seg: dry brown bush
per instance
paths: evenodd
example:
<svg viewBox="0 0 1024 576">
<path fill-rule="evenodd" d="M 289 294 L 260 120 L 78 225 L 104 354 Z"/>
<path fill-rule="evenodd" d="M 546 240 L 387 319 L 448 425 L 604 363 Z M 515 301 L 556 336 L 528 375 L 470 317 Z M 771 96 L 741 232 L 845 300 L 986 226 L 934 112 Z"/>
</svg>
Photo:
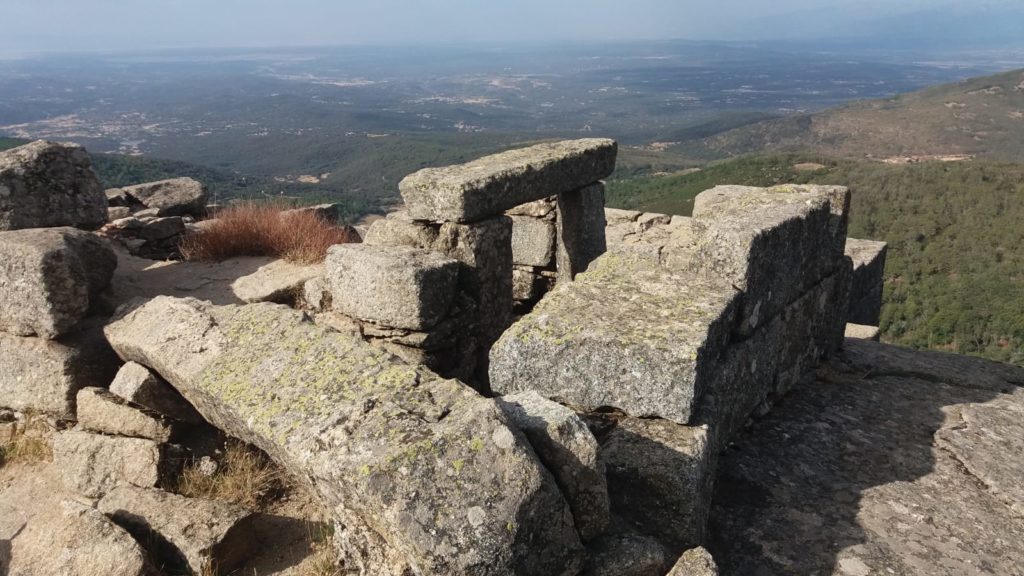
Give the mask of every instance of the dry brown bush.
<svg viewBox="0 0 1024 576">
<path fill-rule="evenodd" d="M 203 231 L 186 235 L 180 246 L 181 255 L 187 260 L 202 261 L 217 261 L 240 256 L 273 256 L 299 263 L 310 264 L 323 261 L 329 247 L 336 244 L 359 242 L 358 234 L 349 227 L 339 227 L 334 225 L 312 212 L 295 212 L 285 213 L 286 207 L 270 204 L 247 204 L 224 209 Z"/>
<path fill-rule="evenodd" d="M 200 470 L 198 462 L 186 465 L 179 479 L 176 492 L 185 496 L 203 498 L 234 503 L 254 510 L 282 489 L 283 478 L 280 469 L 261 452 L 241 442 L 231 441 L 226 446 L 217 471 L 210 475 L 206 475 Z"/>
</svg>

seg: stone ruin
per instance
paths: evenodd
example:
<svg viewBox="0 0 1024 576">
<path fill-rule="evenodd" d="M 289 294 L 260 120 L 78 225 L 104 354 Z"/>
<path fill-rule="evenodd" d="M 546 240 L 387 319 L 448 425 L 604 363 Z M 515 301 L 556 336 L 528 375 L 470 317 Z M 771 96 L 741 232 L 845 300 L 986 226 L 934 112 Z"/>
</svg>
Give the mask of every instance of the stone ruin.
<svg viewBox="0 0 1024 576">
<path fill-rule="evenodd" d="M 77 425 L 57 435 L 53 450 L 67 488 L 87 504 L 65 504 L 64 517 L 110 535 L 120 527 L 145 542 L 148 534 L 170 543 L 192 571 L 212 562 L 228 572 L 245 553 L 246 510 L 171 494 L 156 487 L 180 462 L 180 430 L 205 423 L 259 448 L 315 491 L 335 522 L 335 544 L 346 569 L 369 575 L 659 575 L 712 574 L 715 566 L 703 548 L 718 456 L 745 425 L 797 384 L 811 382 L 819 363 L 840 349 L 848 318 L 877 324 L 885 244 L 846 240 L 849 191 L 837 186 L 717 187 L 697 196 L 692 218 L 605 209 L 602 181 L 614 170 L 617 145 L 612 140 L 588 139 L 533 146 L 450 167 L 421 170 L 400 182 L 405 208 L 372 225 L 362 244 L 332 246 L 321 275 L 305 281 L 299 309 L 279 304 L 216 305 L 197 299 L 160 296 L 109 310 L 102 295 L 117 262 L 103 242 L 84 230 L 98 228 L 106 201 L 79 148 L 38 143 L 0 155 L 0 404 L 1 408 L 42 411 Z M 184 526 L 177 510 L 194 509 L 210 519 L 198 534 Z M 143 555 L 122 563 L 117 574 L 147 574 Z M 39 206 L 60 206 L 60 218 Z"/>
</svg>

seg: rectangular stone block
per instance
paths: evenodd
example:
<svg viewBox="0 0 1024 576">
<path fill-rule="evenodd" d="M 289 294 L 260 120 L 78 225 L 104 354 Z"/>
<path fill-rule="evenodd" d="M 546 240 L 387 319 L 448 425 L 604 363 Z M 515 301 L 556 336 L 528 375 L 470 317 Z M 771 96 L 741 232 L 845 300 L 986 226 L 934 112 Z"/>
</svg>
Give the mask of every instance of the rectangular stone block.
<svg viewBox="0 0 1024 576">
<path fill-rule="evenodd" d="M 711 501 L 715 467 L 715 456 L 709 444 L 707 426 L 683 426 L 667 420 L 630 418 L 623 419 L 607 434 L 601 448 L 606 467 L 609 496 L 613 514 L 622 518 L 639 532 L 653 537 L 674 554 L 703 543 Z"/>
<path fill-rule="evenodd" d="M 608 176 L 614 171 L 617 148 L 616 141 L 605 139 L 583 139 L 551 143 L 546 143 L 484 157 L 462 165 L 425 169 L 408 176 L 400 182 L 399 188 L 410 215 L 413 219 L 435 221 L 472 222 L 500 215 L 518 205 L 581 188 Z"/>
<path fill-rule="evenodd" d="M 325 263 L 325 275 L 331 288 L 332 306 L 338 311 L 350 316 L 392 327 L 426 331 L 446 316 L 455 297 L 459 269 L 458 262 L 439 253 L 415 248 L 375 246 L 360 244 L 334 245 L 329 249 Z"/>
<path fill-rule="evenodd" d="M 75 429 L 58 434 L 53 441 L 53 457 L 60 470 L 62 481 L 69 490 L 89 498 L 99 498 L 117 486 L 127 484 L 143 487 L 153 487 L 168 473 L 168 464 L 159 445 L 148 439 L 110 436 L 90 433 Z"/>
<path fill-rule="evenodd" d="M 586 270 L 590 263 L 606 251 L 606 247 L 604 200 L 604 183 L 598 182 L 579 189 L 565 192 L 558 196 L 557 238 L 557 266 L 559 273 L 559 282 L 570 281 L 578 274 Z"/>
<path fill-rule="evenodd" d="M 81 146 L 39 140 L 29 144 L 0 152 L 0 230 L 70 226 L 88 229 L 100 228 L 107 220 L 107 200 L 99 180 L 93 171 L 88 153 Z"/>
<path fill-rule="evenodd" d="M 853 259 L 853 268 L 850 291 L 850 299 L 849 320 L 854 323 L 875 326 L 879 324 L 882 301 L 887 244 L 883 242 L 847 238 L 845 254 Z"/>
<path fill-rule="evenodd" d="M 129 402 L 142 406 L 177 421 L 196 424 L 205 422 L 191 405 L 169 384 L 143 366 L 133 362 L 126 362 L 117 372 L 109 388 L 110 392 Z"/>
<path fill-rule="evenodd" d="M 103 388 L 87 387 L 77 393 L 77 420 L 82 429 L 93 432 L 111 435 L 150 439 L 160 443 L 169 441 L 174 431 L 172 423 L 154 412 L 149 412 L 140 407 L 129 405 L 125 400 Z"/>
<path fill-rule="evenodd" d="M 152 182 L 121 188 L 122 193 L 139 203 L 147 209 L 155 209 L 158 216 L 182 216 L 187 215 L 202 216 L 205 211 L 207 193 L 204 185 L 200 182 L 188 177 L 177 178 Z"/>
<path fill-rule="evenodd" d="M 18 336 L 37 336 L 52 339 L 68 332 L 85 317 L 99 294 L 110 282 L 117 264 L 117 257 L 105 242 L 93 234 L 73 228 L 30 229 L 0 232 L 0 330 Z"/>
<path fill-rule="evenodd" d="M 555 247 L 555 223 L 550 221 L 526 216 L 511 216 L 512 224 L 512 230 L 511 239 L 513 264 L 528 266 L 547 267 L 554 265 Z"/>
<path fill-rule="evenodd" d="M 800 186 L 786 185 L 767 188 L 736 186 L 719 186 L 701 193 L 695 200 L 693 223 L 698 235 L 692 263 L 695 269 L 731 280 L 744 294 L 739 333 L 745 335 L 780 313 L 783 308 L 837 269 L 843 256 L 839 248 L 846 240 L 833 237 L 842 230 L 846 215 L 835 203 L 845 202 L 845 188 L 829 186 Z"/>
<path fill-rule="evenodd" d="M 531 390 L 570 405 L 588 409 L 611 406 L 637 417 L 659 417 L 687 424 L 734 326 L 739 295 L 729 283 L 690 273 L 675 272 L 632 262 L 617 254 L 603 255 L 575 281 L 558 287 L 543 298 L 533 311 L 511 327 L 494 346 L 491 352 L 490 378 L 493 391 L 502 394 Z"/>
<path fill-rule="evenodd" d="M 74 417 L 77 391 L 88 386 L 106 387 L 117 372 L 119 361 L 102 334 L 102 322 L 88 320 L 77 330 L 56 340 L 49 340 L 33 337 L 19 337 L 0 332 L 0 405 L 20 411 L 33 410 L 64 418 Z"/>
</svg>

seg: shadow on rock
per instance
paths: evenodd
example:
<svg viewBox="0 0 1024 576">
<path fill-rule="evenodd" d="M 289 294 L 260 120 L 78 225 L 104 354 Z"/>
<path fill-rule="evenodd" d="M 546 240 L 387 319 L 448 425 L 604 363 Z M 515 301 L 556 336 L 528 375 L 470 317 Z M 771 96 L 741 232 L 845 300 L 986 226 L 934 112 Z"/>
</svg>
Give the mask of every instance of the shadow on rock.
<svg viewBox="0 0 1024 576">
<path fill-rule="evenodd" d="M 770 415 L 754 424 L 722 455 L 711 518 L 710 548 L 724 575 L 825 574 L 864 575 L 878 573 L 938 575 L 1016 573 L 1024 558 L 1017 545 L 1024 534 L 1024 521 L 964 467 L 956 452 L 943 445 L 939 431 L 964 429 L 961 412 L 964 407 L 1009 398 L 1019 403 L 1021 396 L 1010 396 L 1024 371 L 967 358 L 959 366 L 951 354 L 918 353 L 874 343 L 867 345 L 848 342 L 848 354 L 820 370 L 817 383 L 799 388 L 779 403 Z M 893 358 L 915 354 L 916 363 L 894 362 Z M 934 367 L 944 365 L 956 371 L 945 376 Z M 895 369 L 898 363 L 914 369 Z"/>
</svg>

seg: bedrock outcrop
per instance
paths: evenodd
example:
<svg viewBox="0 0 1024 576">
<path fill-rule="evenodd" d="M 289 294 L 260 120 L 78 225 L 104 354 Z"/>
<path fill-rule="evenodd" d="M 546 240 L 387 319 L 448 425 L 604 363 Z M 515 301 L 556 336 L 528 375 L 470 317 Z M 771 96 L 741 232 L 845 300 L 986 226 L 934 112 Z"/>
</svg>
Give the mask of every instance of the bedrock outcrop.
<svg viewBox="0 0 1024 576">
<path fill-rule="evenodd" d="M 511 426 L 499 407 L 458 381 L 442 379 L 426 369 L 411 366 L 353 336 L 312 324 L 303 314 L 280 305 L 215 306 L 198 300 L 160 297 L 126 311 L 106 328 L 107 337 L 120 356 L 152 368 L 179 390 L 209 422 L 228 433 L 256 445 L 288 469 L 311 482 L 340 525 L 335 537 L 349 567 L 365 574 L 574 575 L 582 565 L 582 549 L 569 506 L 521 432 Z"/>
</svg>

